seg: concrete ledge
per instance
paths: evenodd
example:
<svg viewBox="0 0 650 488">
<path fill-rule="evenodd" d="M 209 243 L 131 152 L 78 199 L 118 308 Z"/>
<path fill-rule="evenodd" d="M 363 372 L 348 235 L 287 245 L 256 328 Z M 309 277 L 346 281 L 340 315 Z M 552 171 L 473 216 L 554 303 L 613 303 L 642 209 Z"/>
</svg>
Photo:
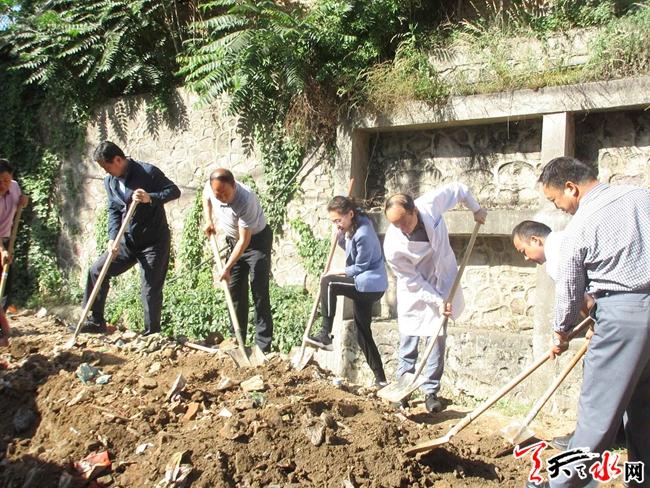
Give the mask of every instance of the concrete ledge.
<svg viewBox="0 0 650 488">
<path fill-rule="evenodd" d="M 488 217 L 485 224 L 479 230 L 479 235 L 492 236 L 510 236 L 514 227 L 523 220 L 534 220 L 540 209 L 515 210 L 497 209 L 495 210 L 488 210 Z M 469 211 L 453 211 L 445 213 L 444 217 L 449 231 L 450 235 L 470 235 L 473 231 L 475 223 L 473 218 L 473 214 Z M 383 212 L 374 212 L 369 215 L 374 223 L 379 234 L 385 234 L 389 224 Z"/>
<path fill-rule="evenodd" d="M 411 102 L 390 113 L 377 114 L 360 111 L 350 125 L 355 129 L 368 129 L 390 131 L 434 128 L 438 126 L 465 125 L 476 123 L 491 123 L 502 121 L 539 117 L 545 114 L 564 112 L 581 112 L 650 107 L 650 75 L 609 81 L 594 82 L 574 85 L 547 87 L 536 90 L 528 89 L 497 93 L 450 97 L 445 104 L 434 105 L 423 102 Z"/>
</svg>

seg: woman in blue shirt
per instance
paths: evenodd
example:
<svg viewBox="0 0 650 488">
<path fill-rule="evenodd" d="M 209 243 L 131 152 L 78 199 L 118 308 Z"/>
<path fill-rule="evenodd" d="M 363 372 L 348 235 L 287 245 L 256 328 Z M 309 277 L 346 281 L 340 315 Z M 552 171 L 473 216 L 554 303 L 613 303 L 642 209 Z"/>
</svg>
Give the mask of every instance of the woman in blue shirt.
<svg viewBox="0 0 650 488">
<path fill-rule="evenodd" d="M 380 243 L 371 221 L 363 210 L 357 207 L 352 199 L 341 196 L 337 196 L 330 201 L 327 207 L 329 217 L 339 232 L 339 245 L 345 250 L 346 260 L 346 268 L 339 270 L 331 270 L 321 278 L 321 312 L 323 321 L 321 330 L 317 335 L 309 338 L 313 345 L 328 350 L 332 350 L 331 330 L 336 309 L 336 299 L 340 294 L 353 300 L 353 313 L 358 344 L 375 376 L 375 382 L 379 387 L 387 383 L 380 355 L 372 335 L 371 326 L 372 305 L 382 297 L 388 285 L 386 272 Z"/>
</svg>

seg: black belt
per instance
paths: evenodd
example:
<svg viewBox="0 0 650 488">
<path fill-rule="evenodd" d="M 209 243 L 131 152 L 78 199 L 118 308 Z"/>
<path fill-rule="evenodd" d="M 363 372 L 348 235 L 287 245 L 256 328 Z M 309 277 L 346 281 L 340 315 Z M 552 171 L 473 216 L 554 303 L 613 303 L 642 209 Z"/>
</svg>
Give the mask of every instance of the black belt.
<svg viewBox="0 0 650 488">
<path fill-rule="evenodd" d="M 590 294 L 596 299 L 622 294 L 650 294 L 650 290 L 645 290 L 623 291 L 616 291 L 600 290 Z"/>
</svg>

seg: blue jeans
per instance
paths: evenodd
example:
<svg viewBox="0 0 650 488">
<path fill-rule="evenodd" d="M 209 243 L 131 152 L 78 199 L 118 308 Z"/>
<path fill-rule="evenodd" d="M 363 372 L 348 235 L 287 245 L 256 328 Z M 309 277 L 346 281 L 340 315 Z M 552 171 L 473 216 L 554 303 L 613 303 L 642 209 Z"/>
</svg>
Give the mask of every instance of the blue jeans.
<svg viewBox="0 0 650 488">
<path fill-rule="evenodd" d="M 437 394 L 440 389 L 440 380 L 442 376 L 444 368 L 444 356 L 446 340 L 446 329 L 443 335 L 436 338 L 430 337 L 423 337 L 400 334 L 400 340 L 398 364 L 396 375 L 398 379 L 405 373 L 413 373 L 416 368 L 416 362 L 418 358 L 418 346 L 420 339 L 425 340 L 425 347 L 429 340 L 436 339 L 436 342 L 424 368 L 422 374 L 426 379 L 421 388 L 425 394 Z"/>
</svg>

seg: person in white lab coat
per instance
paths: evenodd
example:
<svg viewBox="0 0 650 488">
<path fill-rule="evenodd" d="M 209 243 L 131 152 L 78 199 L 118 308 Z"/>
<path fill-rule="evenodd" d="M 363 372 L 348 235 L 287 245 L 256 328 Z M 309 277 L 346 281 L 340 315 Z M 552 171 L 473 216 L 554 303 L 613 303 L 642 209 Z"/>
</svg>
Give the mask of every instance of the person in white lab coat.
<svg viewBox="0 0 650 488">
<path fill-rule="evenodd" d="M 400 340 L 397 377 L 414 370 L 417 359 L 419 338 L 423 337 L 428 341 L 445 314 L 456 320 L 465 307 L 460 287 L 450 303 L 446 302 L 458 269 L 456 259 L 451 247 L 443 213 L 462 202 L 473 212 L 475 221 L 484 223 L 487 213 L 472 196 L 467 186 L 461 183 L 453 183 L 427 193 L 415 200 L 410 196 L 402 193 L 391 196 L 385 203 L 385 214 L 390 223 L 384 239 L 384 251 L 387 262 L 397 278 L 397 306 Z M 421 388 L 425 395 L 425 407 L 430 412 L 441 412 L 442 405 L 437 396 L 444 367 L 444 354 L 446 338 L 446 329 L 438 338 L 423 373 L 427 379 Z M 403 399 L 402 406 L 406 407 L 408 403 Z"/>
</svg>

